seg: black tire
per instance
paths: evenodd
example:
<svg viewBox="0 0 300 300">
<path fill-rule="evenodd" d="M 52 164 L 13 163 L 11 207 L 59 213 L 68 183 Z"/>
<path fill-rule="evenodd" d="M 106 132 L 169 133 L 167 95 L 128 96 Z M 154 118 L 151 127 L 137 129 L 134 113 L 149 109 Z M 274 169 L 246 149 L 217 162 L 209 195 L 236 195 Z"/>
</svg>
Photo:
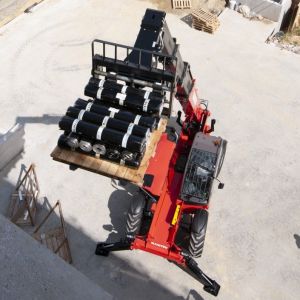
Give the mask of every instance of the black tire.
<svg viewBox="0 0 300 300">
<path fill-rule="evenodd" d="M 205 210 L 198 210 L 195 214 L 193 219 L 188 249 L 191 256 L 196 257 L 201 257 L 203 251 L 206 232 L 208 217 L 208 212 Z"/>
<path fill-rule="evenodd" d="M 131 201 L 130 207 L 127 214 L 126 229 L 126 235 L 128 236 L 135 237 L 138 233 L 139 232 L 142 221 L 143 214 L 144 208 L 146 203 L 145 198 L 142 194 L 137 194 L 135 195 L 134 195 Z"/>
</svg>

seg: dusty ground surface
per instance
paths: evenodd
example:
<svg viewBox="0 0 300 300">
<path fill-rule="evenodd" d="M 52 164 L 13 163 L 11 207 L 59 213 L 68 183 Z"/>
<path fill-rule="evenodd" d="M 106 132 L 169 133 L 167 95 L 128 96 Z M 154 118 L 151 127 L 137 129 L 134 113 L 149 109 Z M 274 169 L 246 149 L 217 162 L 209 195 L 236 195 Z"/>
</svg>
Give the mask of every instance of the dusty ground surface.
<svg viewBox="0 0 300 300">
<path fill-rule="evenodd" d="M 299 46 L 300 44 L 300 27 L 297 27 L 292 31 L 288 33 L 286 33 L 283 39 L 283 42 Z"/>
<path fill-rule="evenodd" d="M 267 41 L 270 45 L 273 45 L 280 48 L 281 50 L 290 51 L 296 54 L 300 54 L 300 28 L 296 28 L 291 32 L 289 32 L 285 33 L 281 31 L 272 36 L 269 37 Z"/>
<path fill-rule="evenodd" d="M 169 14 L 167 20 L 170 30 L 180 44 L 182 57 L 191 64 L 192 72 L 197 81 L 201 97 L 210 101 L 210 108 L 217 120 L 216 134 L 225 137 L 230 143 L 221 178 L 226 182 L 224 191 L 215 191 L 213 196 L 206 242 L 203 258 L 198 260 L 201 267 L 222 285 L 218 299 L 270 299 L 275 300 L 298 299 L 300 292 L 299 197 L 300 191 L 299 136 L 300 90 L 299 86 L 300 59 L 298 55 L 264 44 L 273 27 L 259 22 L 250 22 L 234 12 L 226 10 L 220 17 L 221 26 L 215 34 L 211 35 L 194 30 L 181 20 L 181 16 Z M 0 30 L 0 85 L 1 95 L 0 128 L 4 131 L 17 121 L 25 124 L 26 137 L 25 154 L 1 172 L 0 193 L 0 212 L 5 214 L 10 192 L 17 178 L 21 164 L 36 163 L 42 193 L 52 203 L 61 198 L 64 213 L 68 226 L 74 266 L 93 281 L 105 288 L 111 294 L 120 299 L 215 299 L 203 291 L 200 284 L 163 259 L 140 251 L 116 253 L 107 258 L 94 256 L 95 243 L 99 241 L 116 239 L 122 234 L 124 226 L 124 213 L 128 206 L 128 191 L 113 189 L 109 179 L 83 170 L 71 171 L 64 165 L 51 160 L 50 153 L 55 146 L 59 135 L 57 122 L 68 106 L 81 96 L 89 77 L 91 68 L 90 43 L 93 38 L 100 38 L 130 45 L 134 43 L 146 7 L 155 7 L 154 3 L 143 1 L 109 1 L 49 0 L 44 2 L 31 14 L 22 15 Z"/>
</svg>

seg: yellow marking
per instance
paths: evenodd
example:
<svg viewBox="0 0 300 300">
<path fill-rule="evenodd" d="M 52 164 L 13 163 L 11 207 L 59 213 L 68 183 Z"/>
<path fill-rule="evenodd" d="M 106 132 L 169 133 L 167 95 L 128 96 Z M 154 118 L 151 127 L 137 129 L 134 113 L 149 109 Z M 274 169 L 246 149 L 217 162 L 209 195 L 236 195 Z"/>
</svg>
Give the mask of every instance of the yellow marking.
<svg viewBox="0 0 300 300">
<path fill-rule="evenodd" d="M 180 205 L 177 205 L 176 208 L 173 218 L 171 224 L 174 225 L 177 223 L 178 219 L 178 217 L 180 209 Z"/>
</svg>

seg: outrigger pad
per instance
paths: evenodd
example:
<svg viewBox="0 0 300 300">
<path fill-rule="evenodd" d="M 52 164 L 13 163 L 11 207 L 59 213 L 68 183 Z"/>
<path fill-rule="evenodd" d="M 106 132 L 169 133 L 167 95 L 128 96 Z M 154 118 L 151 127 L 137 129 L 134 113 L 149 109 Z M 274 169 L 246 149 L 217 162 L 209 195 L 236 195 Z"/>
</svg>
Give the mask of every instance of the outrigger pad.
<svg viewBox="0 0 300 300">
<path fill-rule="evenodd" d="M 207 286 L 204 286 L 203 289 L 207 292 L 215 296 L 217 296 L 219 292 L 220 288 L 220 286 L 217 282 L 213 281 L 212 280 L 211 285 Z"/>
<path fill-rule="evenodd" d="M 105 247 L 104 246 L 108 243 L 98 243 L 96 247 L 95 254 L 101 256 L 107 256 L 109 255 L 109 251 L 105 249 Z"/>
</svg>

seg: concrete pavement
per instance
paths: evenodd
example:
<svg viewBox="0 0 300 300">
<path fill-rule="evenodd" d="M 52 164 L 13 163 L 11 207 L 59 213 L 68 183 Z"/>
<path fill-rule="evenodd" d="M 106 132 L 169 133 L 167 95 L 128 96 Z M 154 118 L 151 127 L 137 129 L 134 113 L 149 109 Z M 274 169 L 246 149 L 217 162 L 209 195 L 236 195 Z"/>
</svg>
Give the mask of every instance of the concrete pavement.
<svg viewBox="0 0 300 300">
<path fill-rule="evenodd" d="M 300 210 L 298 203 L 300 188 L 298 149 L 300 145 L 299 136 L 300 90 L 299 85 L 300 57 L 263 43 L 274 27 L 269 25 L 244 19 L 235 12 L 226 10 L 221 16 L 221 26 L 214 36 L 194 30 L 180 20 L 181 16 L 169 14 L 167 20 L 171 33 L 181 45 L 181 56 L 191 64 L 191 69 L 199 87 L 201 97 L 210 100 L 209 107 L 217 120 L 216 133 L 229 141 L 228 151 L 221 177 L 226 182 L 224 191 L 215 191 L 213 196 L 206 242 L 203 257 L 198 261 L 203 269 L 223 286 L 218 299 L 258 299 L 293 300 L 298 298 L 300 291 L 300 252 L 293 234 L 300 234 L 299 218 Z M 56 144 L 59 134 L 57 122 L 68 106 L 81 96 L 90 74 L 91 63 L 90 42 L 95 38 L 133 45 L 146 7 L 156 7 L 149 1 L 111 1 L 47 0 L 31 14 L 22 15 L 0 30 L 0 84 L 1 96 L 0 127 L 5 132 L 16 120 L 25 124 L 25 152 L 22 158 L 4 172 L 0 185 L 0 212 L 4 214 L 8 204 L 9 192 L 17 178 L 20 164 L 35 161 L 42 191 L 53 204 L 58 198 L 62 201 L 63 210 L 70 232 L 71 248 L 76 268 L 117 298 L 128 299 L 214 299 L 203 291 L 200 284 L 163 259 L 138 251 L 112 254 L 109 258 L 96 257 L 93 253 L 97 241 L 115 238 L 122 233 L 129 196 L 128 192 L 115 190 L 107 178 L 81 170 L 71 172 L 65 165 L 52 161 L 49 155 Z"/>
</svg>

